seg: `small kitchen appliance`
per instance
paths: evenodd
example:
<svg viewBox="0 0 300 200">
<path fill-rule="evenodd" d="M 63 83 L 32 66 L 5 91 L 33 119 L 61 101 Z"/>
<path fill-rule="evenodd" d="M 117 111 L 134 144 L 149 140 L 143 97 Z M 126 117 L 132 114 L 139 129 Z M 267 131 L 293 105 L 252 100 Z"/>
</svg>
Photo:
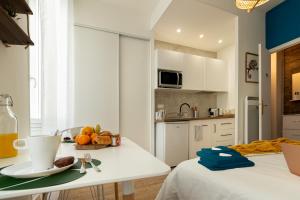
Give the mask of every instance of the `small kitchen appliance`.
<svg viewBox="0 0 300 200">
<path fill-rule="evenodd" d="M 158 72 L 158 87 L 161 88 L 173 88 L 180 89 L 182 86 L 182 82 L 183 76 L 182 72 L 178 71 L 168 70 L 159 69 Z"/>
</svg>

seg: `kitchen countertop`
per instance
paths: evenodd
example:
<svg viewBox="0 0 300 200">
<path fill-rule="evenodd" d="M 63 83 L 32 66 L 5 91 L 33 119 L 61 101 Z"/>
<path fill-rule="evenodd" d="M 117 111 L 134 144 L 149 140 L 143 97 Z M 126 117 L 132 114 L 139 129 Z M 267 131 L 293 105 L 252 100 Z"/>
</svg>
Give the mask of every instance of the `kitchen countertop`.
<svg viewBox="0 0 300 200">
<path fill-rule="evenodd" d="M 233 114 L 229 114 L 231 115 L 225 115 L 214 117 L 208 117 L 210 116 L 205 117 L 191 118 L 167 118 L 162 120 L 158 120 L 154 121 L 157 123 L 164 122 L 175 122 L 186 121 L 201 120 L 206 120 L 221 119 L 233 118 L 236 116 Z"/>
</svg>

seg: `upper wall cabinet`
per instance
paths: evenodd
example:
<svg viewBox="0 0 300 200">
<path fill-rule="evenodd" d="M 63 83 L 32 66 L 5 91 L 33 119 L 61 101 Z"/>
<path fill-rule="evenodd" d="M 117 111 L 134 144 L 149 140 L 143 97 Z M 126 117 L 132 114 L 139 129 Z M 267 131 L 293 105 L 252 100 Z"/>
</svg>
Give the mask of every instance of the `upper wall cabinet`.
<svg viewBox="0 0 300 200">
<path fill-rule="evenodd" d="M 200 56 L 185 54 L 184 57 L 184 61 L 183 80 L 183 85 L 182 89 L 193 90 L 206 90 L 206 82 L 205 76 L 206 72 L 205 65 L 205 58 Z"/>
<path fill-rule="evenodd" d="M 167 50 L 158 49 L 160 50 L 157 50 L 157 60 L 158 68 L 163 69 L 176 70 L 181 71 L 183 70 L 184 62 L 183 64 L 184 54 L 179 52 Z"/>
<path fill-rule="evenodd" d="M 207 58 L 205 59 L 206 79 L 206 90 L 209 91 L 215 91 L 222 92 L 227 91 L 228 80 L 228 76 L 226 64 L 224 61 L 217 59 Z"/>
<path fill-rule="evenodd" d="M 156 61 L 158 69 L 162 69 L 175 70 L 182 71 L 183 75 L 183 84 L 182 89 L 189 90 L 203 91 L 220 92 L 226 92 L 228 83 L 227 67 L 225 62 L 221 60 L 204 57 L 188 54 L 167 50 L 158 49 L 156 52 Z"/>
</svg>

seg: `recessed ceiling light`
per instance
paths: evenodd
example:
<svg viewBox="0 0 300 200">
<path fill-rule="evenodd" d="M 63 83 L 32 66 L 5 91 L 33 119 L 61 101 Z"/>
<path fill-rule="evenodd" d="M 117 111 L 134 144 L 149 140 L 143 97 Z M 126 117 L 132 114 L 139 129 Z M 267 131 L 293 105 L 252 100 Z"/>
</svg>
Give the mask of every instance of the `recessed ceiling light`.
<svg viewBox="0 0 300 200">
<path fill-rule="evenodd" d="M 204 36 L 204 34 L 200 34 L 199 37 L 202 39 Z"/>
<path fill-rule="evenodd" d="M 181 29 L 179 27 L 176 31 L 177 33 L 181 33 Z"/>
<path fill-rule="evenodd" d="M 221 39 L 219 40 L 218 41 L 219 44 L 223 43 L 223 40 Z"/>
</svg>

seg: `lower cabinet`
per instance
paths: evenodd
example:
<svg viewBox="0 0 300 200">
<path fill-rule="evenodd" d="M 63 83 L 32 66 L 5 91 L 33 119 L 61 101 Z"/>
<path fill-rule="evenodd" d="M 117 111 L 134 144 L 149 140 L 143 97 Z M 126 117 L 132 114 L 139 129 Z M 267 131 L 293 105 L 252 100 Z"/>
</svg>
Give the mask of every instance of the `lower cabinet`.
<svg viewBox="0 0 300 200">
<path fill-rule="evenodd" d="M 172 167 L 177 166 L 180 162 L 197 157 L 196 153 L 203 148 L 209 148 L 215 146 L 223 146 L 234 145 L 234 132 L 235 127 L 234 122 L 234 118 L 230 118 L 226 119 L 219 119 L 199 120 L 195 120 L 187 122 L 164 122 L 156 123 L 156 157 Z"/>
<path fill-rule="evenodd" d="M 187 160 L 188 160 L 189 156 L 188 154 L 189 148 L 188 135 L 189 137 L 189 123 L 187 122 L 172 122 L 168 123 L 157 123 L 156 126 L 156 157 L 172 167 L 176 166 L 181 162 Z"/>
<path fill-rule="evenodd" d="M 234 145 L 234 140 L 235 126 L 233 117 L 228 119 L 221 119 L 201 120 L 191 121 L 190 123 L 189 134 L 189 158 L 191 159 L 197 157 L 196 153 L 203 148 L 207 148 L 215 146 L 223 146 Z"/>
<path fill-rule="evenodd" d="M 210 147 L 212 142 L 212 139 L 209 133 L 212 132 L 212 126 L 210 120 L 199 120 L 195 121 L 190 121 L 189 134 L 189 159 L 197 157 L 196 153 L 202 148 Z"/>
<path fill-rule="evenodd" d="M 214 132 L 212 133 L 213 137 L 213 140 L 212 145 L 215 146 L 225 146 L 234 145 L 234 138 L 235 130 L 234 119 L 221 119 L 219 120 L 213 120 Z"/>
</svg>

